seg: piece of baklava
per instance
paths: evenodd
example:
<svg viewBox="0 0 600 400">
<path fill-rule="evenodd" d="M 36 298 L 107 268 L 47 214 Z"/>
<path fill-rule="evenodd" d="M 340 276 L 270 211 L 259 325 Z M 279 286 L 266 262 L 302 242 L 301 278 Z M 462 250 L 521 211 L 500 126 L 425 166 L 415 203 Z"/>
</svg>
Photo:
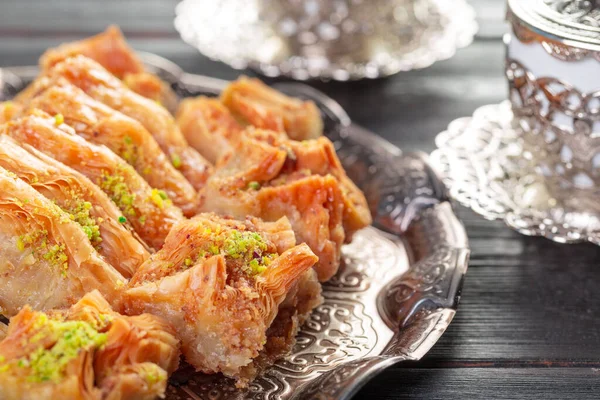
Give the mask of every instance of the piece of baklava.
<svg viewBox="0 0 600 400">
<path fill-rule="evenodd" d="M 21 146 L 11 138 L 5 135 L 0 135 L 0 166 L 13 173 L 47 198 L 53 201 L 73 218 L 82 228 L 97 251 L 108 263 L 112 265 L 126 278 L 130 278 L 138 267 L 150 256 L 148 250 L 129 228 L 127 224 L 118 221 L 123 214 L 102 190 L 83 175 L 27 145 Z"/>
<path fill-rule="evenodd" d="M 109 107 L 91 98 L 80 89 L 63 80 L 47 88 L 39 88 L 39 92 L 28 104 L 28 109 L 39 109 L 53 115 L 59 115 L 67 125 L 71 126 L 78 135 L 93 143 L 106 146 L 135 168 L 138 173 L 154 188 L 164 190 L 170 199 L 189 216 L 195 215 L 197 206 L 197 194 L 195 190 L 179 171 L 173 167 L 171 162 L 151 135 L 140 123 Z"/>
<path fill-rule="evenodd" d="M 130 89 L 139 94 L 160 103 L 171 112 L 175 112 L 178 100 L 176 95 L 169 85 L 154 74 L 147 71 L 141 59 L 127 43 L 120 29 L 116 26 L 110 26 L 103 33 L 78 41 L 63 44 L 55 48 L 47 50 L 41 58 L 40 63 L 42 69 L 46 69 L 67 58 L 78 55 L 82 55 L 92 59 L 97 62 L 118 78 L 123 80 Z"/>
<path fill-rule="evenodd" d="M 90 291 L 96 289 L 100 290 L 113 305 L 118 305 L 121 291 L 127 280 L 100 256 L 92 244 L 82 225 L 75 222 L 73 216 L 42 195 L 14 174 L 0 167 L 0 273 L 2 280 L 0 287 L 0 313 L 6 316 L 15 315 L 26 303 L 38 310 L 68 306 Z"/>
<path fill-rule="evenodd" d="M 106 147 L 95 145 L 76 135 L 73 129 L 56 116 L 52 117 L 42 111 L 35 111 L 30 115 L 11 121 L 0 127 L 0 133 L 4 133 L 20 143 L 29 145 L 83 174 L 102 189 L 122 211 L 121 223 L 129 222 L 142 240 L 155 249 L 159 249 L 173 225 L 183 218 L 181 210 L 173 204 L 164 191 L 150 187 L 146 181 L 129 165 Z"/>
<path fill-rule="evenodd" d="M 342 244 L 349 241 L 355 231 L 371 223 L 371 215 L 364 195 L 347 177 L 337 157 L 331 142 L 325 138 L 300 142 L 287 139 L 283 134 L 270 131 L 249 129 L 242 136 L 232 151 L 221 159 L 203 191 L 201 210 L 242 218 L 246 215 L 253 215 L 268 221 L 273 221 L 284 216 L 288 217 L 300 242 L 306 242 L 320 259 L 315 268 L 321 281 L 326 281 L 336 273 L 339 266 Z"/>
<path fill-rule="evenodd" d="M 113 311 L 110 306 L 98 291 L 93 291 L 85 296 L 68 310 L 37 312 L 26 306 L 10 321 L 6 336 L 0 343 L 0 397 L 4 400 L 35 400 L 76 399 L 103 400 L 147 400 L 164 397 L 168 376 L 177 368 L 179 360 L 179 344 L 171 327 L 159 318 L 148 314 L 132 317 L 123 316 Z"/>
<path fill-rule="evenodd" d="M 243 221 L 222 218 L 212 214 L 201 214 L 174 227 L 161 250 L 155 254 L 136 272 L 124 294 L 124 310 L 129 314 L 146 312 L 161 316 L 173 324 L 182 342 L 182 350 L 187 362 L 200 371 L 207 373 L 221 372 L 237 379 L 242 386 L 257 373 L 251 363 L 261 355 L 269 341 L 268 332 L 282 304 L 293 304 L 302 315 L 295 314 L 296 321 L 303 319 L 320 302 L 320 287 L 311 268 L 318 259 L 305 244 L 297 246 L 293 231 L 286 219 L 271 223 L 266 223 L 256 218 L 249 218 Z"/>
<path fill-rule="evenodd" d="M 220 98 L 223 103 L 240 122 L 259 128 L 281 132 L 285 132 L 290 139 L 301 140 L 316 138 L 323 134 L 323 124 L 319 110 L 312 101 L 305 101 L 287 96 L 280 92 L 266 85 L 258 79 L 242 77 L 227 86 L 223 91 Z"/>
<path fill-rule="evenodd" d="M 40 65 L 43 69 L 47 69 L 64 60 L 73 56 L 82 55 L 92 59 L 101 65 L 112 74 L 122 80 L 128 74 L 144 73 L 145 69 L 143 63 L 127 44 L 122 33 L 118 27 L 113 25 L 109 27 L 103 32 L 94 36 L 81 40 L 62 44 L 55 48 L 48 49 L 40 58 Z"/>
<path fill-rule="evenodd" d="M 87 95 L 128 116 L 140 122 L 152 135 L 161 148 L 169 158 L 173 166 L 182 173 L 195 189 L 199 189 L 203 186 L 211 171 L 211 164 L 188 144 L 176 124 L 173 116 L 163 107 L 152 100 L 146 98 L 132 91 L 121 81 L 93 60 L 82 56 L 76 56 L 65 60 L 44 71 L 31 86 L 17 96 L 16 101 L 26 105 L 37 93 L 36 87 L 47 87 L 57 84 L 64 79 L 84 91 Z"/>
<path fill-rule="evenodd" d="M 233 145 L 243 132 L 243 127 L 235 120 L 230 111 L 217 99 L 200 96 L 195 98 L 190 98 L 182 100 L 177 111 L 176 120 L 179 127 L 189 144 L 213 164 L 217 162 L 220 157 L 233 149 Z"/>
</svg>

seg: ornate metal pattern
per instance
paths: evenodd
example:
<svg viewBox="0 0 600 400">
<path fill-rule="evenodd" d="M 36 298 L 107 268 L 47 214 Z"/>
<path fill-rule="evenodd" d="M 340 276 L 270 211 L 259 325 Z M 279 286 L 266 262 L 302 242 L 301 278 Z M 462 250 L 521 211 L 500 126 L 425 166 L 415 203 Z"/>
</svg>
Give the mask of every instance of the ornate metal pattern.
<svg viewBox="0 0 600 400">
<path fill-rule="evenodd" d="M 442 172 L 451 197 L 488 219 L 501 219 L 509 226 L 523 234 L 541 236 L 563 243 L 587 241 L 600 245 L 600 213 L 596 210 L 597 202 L 588 203 L 575 191 L 570 191 L 568 198 L 558 199 L 554 197 L 545 177 L 536 172 L 527 158 L 522 139 L 523 132 L 515 121 L 509 101 L 497 105 L 489 105 L 476 110 L 472 117 L 458 119 L 450 124 L 447 131 L 440 133 L 436 139 L 437 150 L 432 153 L 430 162 Z"/>
<path fill-rule="evenodd" d="M 558 14 L 560 17 L 579 24 L 588 25 L 592 27 L 600 27 L 600 2 L 597 0 L 543 0 L 543 4 L 551 10 Z"/>
<path fill-rule="evenodd" d="M 507 17 L 512 26 L 514 35 L 523 43 L 539 42 L 549 55 L 564 61 L 577 61 L 590 57 L 600 60 L 600 6 L 597 0 L 508 0 L 508 12 Z"/>
<path fill-rule="evenodd" d="M 458 304 L 463 277 L 467 269 L 468 246 L 465 231 L 454 215 L 446 197 L 444 186 L 422 154 L 402 154 L 400 150 L 373 134 L 353 125 L 339 105 L 319 92 L 299 84 L 287 84 L 279 88 L 292 94 L 312 98 L 322 108 L 328 135 L 333 140 L 342 160 L 352 179 L 367 193 L 375 218 L 374 226 L 358 232 L 352 242 L 343 248 L 343 265 L 336 277 L 324 285 L 325 302 L 313 314 L 301 331 L 291 354 L 268 369 L 244 391 L 237 390 L 232 382 L 220 376 L 196 374 L 189 368 L 183 368 L 172 378 L 167 399 L 347 399 L 371 377 L 394 362 L 419 359 L 432 347 L 451 321 Z M 180 95 L 217 94 L 226 82 L 210 78 L 186 74 L 165 60 L 152 55 L 144 55 L 149 67 L 173 84 Z M 4 100 L 13 96 L 35 75 L 35 68 L 15 68 L 3 71 L 5 79 L 1 87 Z"/>
<path fill-rule="evenodd" d="M 250 67 L 268 76 L 284 75 L 299 80 L 318 78 L 341 80 L 382 77 L 401 71 L 424 68 L 439 60 L 450 58 L 457 49 L 470 44 L 477 29 L 473 9 L 463 0 L 448 2 L 444 0 L 383 0 L 357 1 L 343 0 L 332 2 L 306 1 L 242 0 L 184 0 L 177 7 L 175 25 L 184 40 L 212 59 L 222 61 L 238 69 Z"/>
<path fill-rule="evenodd" d="M 600 92 L 582 93 L 567 83 L 554 78 L 537 78 L 517 61 L 508 60 L 506 69 L 513 111 L 520 126 L 525 156 L 540 174 L 544 176 L 549 189 L 553 196 L 559 200 L 565 200 L 572 197 L 574 189 L 587 208 L 600 193 L 600 133 L 596 124 L 600 121 Z M 597 205 L 592 209 L 600 209 Z"/>
<path fill-rule="evenodd" d="M 550 40 L 546 37 L 532 31 L 509 14 L 509 19 L 512 23 L 512 31 L 515 37 L 520 41 L 524 43 L 539 43 L 548 54 L 562 61 L 579 61 L 589 57 L 593 58 L 600 61 L 600 52 L 567 45 L 556 41 Z"/>
</svg>

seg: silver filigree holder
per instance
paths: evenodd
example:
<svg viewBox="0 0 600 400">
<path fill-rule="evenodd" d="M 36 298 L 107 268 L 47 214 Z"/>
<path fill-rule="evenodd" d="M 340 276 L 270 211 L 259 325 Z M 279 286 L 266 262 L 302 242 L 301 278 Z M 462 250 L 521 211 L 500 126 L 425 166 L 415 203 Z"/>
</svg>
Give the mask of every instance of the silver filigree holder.
<svg viewBox="0 0 600 400">
<path fill-rule="evenodd" d="M 439 149 L 432 154 L 433 161 L 443 172 L 452 197 L 489 219 L 503 219 L 510 226 L 524 234 L 544 236 L 559 242 L 590 241 L 600 245 L 600 91 L 584 91 L 576 86 L 586 85 L 578 76 L 589 67 L 597 70 L 600 59 L 600 12 L 596 3 L 588 1 L 550 0 L 509 0 L 509 18 L 514 32 L 504 39 L 507 46 L 506 72 L 509 88 L 510 102 L 483 107 L 475 112 L 473 116 L 455 121 L 435 139 Z M 540 76 L 533 70 L 546 71 Z M 599 83 L 590 81 L 592 86 Z"/>
<path fill-rule="evenodd" d="M 168 400 L 185 399 L 278 399 L 348 399 L 371 378 L 390 365 L 403 360 L 417 360 L 424 356 L 442 335 L 455 314 L 459 301 L 469 253 L 466 233 L 450 207 L 444 185 L 430 166 L 426 156 L 419 153 L 405 154 L 385 140 L 353 124 L 340 106 L 321 92 L 298 83 L 279 84 L 279 89 L 291 95 L 314 100 L 322 110 L 327 135 L 332 141 L 350 177 L 365 191 L 374 216 L 374 226 L 357 232 L 352 243 L 343 248 L 343 261 L 339 273 L 324 285 L 324 304 L 317 308 L 299 334 L 292 353 L 268 369 L 245 390 L 236 389 L 233 382 L 218 375 L 201 375 L 186 366 L 178 370 L 171 379 L 167 394 Z M 228 82 L 217 79 L 185 73 L 171 62 L 153 54 L 143 54 L 147 67 L 170 83 L 180 96 L 217 95 Z M 0 70 L 2 100 L 10 99 L 38 74 L 37 67 L 20 67 Z"/>
<path fill-rule="evenodd" d="M 285 76 L 299 80 L 316 78 L 342 80 L 383 77 L 402 71 L 427 67 L 432 63 L 452 57 L 456 50 L 471 43 L 477 30 L 474 11 L 465 0 L 343 0 L 328 1 L 308 0 L 184 0 L 176 8 L 175 26 L 185 41 L 212 59 L 222 61 L 238 69 L 249 67 L 267 76 Z"/>
</svg>

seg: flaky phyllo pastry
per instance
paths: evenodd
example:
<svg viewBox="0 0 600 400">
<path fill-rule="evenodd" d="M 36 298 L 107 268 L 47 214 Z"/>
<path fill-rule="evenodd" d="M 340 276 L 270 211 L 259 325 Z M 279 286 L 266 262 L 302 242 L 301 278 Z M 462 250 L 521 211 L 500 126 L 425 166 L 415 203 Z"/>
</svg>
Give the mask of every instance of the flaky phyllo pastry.
<svg viewBox="0 0 600 400">
<path fill-rule="evenodd" d="M 302 101 L 298 99 L 289 97 L 269 87 L 257 79 L 242 77 L 227 86 L 220 96 L 222 102 L 238 120 L 247 125 L 286 133 L 289 138 L 296 140 L 312 139 L 321 136 L 323 131 L 323 123 L 318 109 L 312 101 Z"/>
<path fill-rule="evenodd" d="M 229 110 L 217 99 L 200 96 L 195 98 L 190 98 L 182 100 L 179 106 L 176 119 L 177 123 L 189 144 L 197 150 L 208 160 L 213 163 L 216 163 L 220 157 L 233 150 L 233 146 L 239 138 L 244 128 L 233 116 Z M 211 146 L 206 145 L 211 142 Z"/>
<path fill-rule="evenodd" d="M 183 217 L 181 210 L 174 205 L 165 192 L 152 187 L 129 165 L 121 158 L 104 146 L 97 146 L 76 135 L 74 130 L 59 118 L 35 110 L 31 115 L 11 121 L 0 128 L 0 132 L 11 137 L 20 143 L 29 145 L 86 176 L 106 193 L 123 212 L 122 223 L 129 222 L 140 237 L 151 247 L 160 248 L 171 227 Z"/>
<path fill-rule="evenodd" d="M 127 280 L 98 254 L 83 226 L 76 222 L 73 215 L 63 210 L 57 205 L 42 195 L 14 174 L 0 167 L 0 273 L 2 277 L 0 288 L 0 312 L 7 317 L 17 313 L 20 308 L 28 304 L 35 309 L 45 309 L 68 306 L 88 292 L 96 289 L 100 290 L 113 305 L 119 305 L 121 291 Z"/>
<path fill-rule="evenodd" d="M 98 291 L 93 291 L 85 296 L 68 310 L 37 312 L 26 306 L 11 320 L 5 337 L 0 343 L 0 399 L 7 400 L 109 399 L 113 400 L 152 399 L 165 394 L 168 375 L 177 368 L 179 360 L 179 344 L 171 327 L 160 318 L 147 314 L 131 317 L 123 316 L 113 311 L 110 306 Z"/>
<path fill-rule="evenodd" d="M 60 62 L 43 72 L 31 86 L 17 96 L 17 101 L 27 105 L 38 93 L 38 88 L 43 88 L 64 82 L 68 82 L 82 90 L 90 97 L 127 116 L 136 120 L 147 129 L 170 160 L 173 166 L 182 173 L 194 188 L 198 189 L 202 188 L 211 170 L 210 164 L 195 150 L 189 146 L 176 124 L 173 116 L 161 105 L 132 91 L 120 80 L 94 61 L 83 56 L 76 56 Z"/>
<path fill-rule="evenodd" d="M 59 84 L 46 87 L 36 87 L 36 96 L 27 104 L 30 110 L 38 109 L 53 115 L 61 115 L 64 123 L 72 127 L 76 133 L 92 143 L 105 145 L 135 168 L 138 173 L 153 187 L 164 191 L 176 206 L 180 207 L 189 216 L 194 215 L 196 210 L 197 194 L 195 190 L 179 171 L 174 167 L 152 136 L 139 122 L 120 113 L 86 95 L 82 90 L 63 80 Z"/>
<path fill-rule="evenodd" d="M 248 129 L 236 144 L 232 151 L 221 159 L 203 191 L 201 209 L 242 218 L 246 215 L 254 215 L 270 222 L 285 216 L 289 219 L 300 242 L 306 242 L 320 259 L 315 268 L 321 281 L 326 281 L 335 274 L 339 266 L 342 243 L 349 242 L 355 231 L 371 223 L 371 216 L 364 195 L 348 178 L 342 167 L 331 142 L 325 138 L 300 142 L 289 140 L 282 134 L 269 131 Z"/>
<path fill-rule="evenodd" d="M 314 272 L 311 268 L 318 259 L 306 244 L 296 246 L 294 234 L 286 218 L 269 224 L 255 218 L 249 218 L 244 221 L 220 218 L 213 214 L 201 214 L 175 226 L 167 238 L 164 247 L 138 269 L 124 295 L 124 308 L 127 314 L 146 312 L 161 316 L 172 323 L 182 341 L 182 350 L 187 362 L 200 371 L 207 373 L 221 372 L 229 376 L 238 378 L 241 384 L 257 372 L 251 361 L 260 355 L 269 339 L 267 332 L 277 315 L 279 306 L 291 301 L 303 315 L 291 315 L 296 318 L 304 318 L 320 301 L 320 286 L 314 284 Z M 289 328 L 297 331 L 297 325 Z"/>
<path fill-rule="evenodd" d="M 0 135 L 0 166 L 13 173 L 57 205 L 68 214 L 70 218 L 81 226 L 93 246 L 104 259 L 113 266 L 126 278 L 130 278 L 138 267 L 149 257 L 149 252 L 126 224 L 119 221 L 123 216 L 120 210 L 101 189 L 83 175 L 27 145 L 22 146 L 6 135 Z"/>
</svg>

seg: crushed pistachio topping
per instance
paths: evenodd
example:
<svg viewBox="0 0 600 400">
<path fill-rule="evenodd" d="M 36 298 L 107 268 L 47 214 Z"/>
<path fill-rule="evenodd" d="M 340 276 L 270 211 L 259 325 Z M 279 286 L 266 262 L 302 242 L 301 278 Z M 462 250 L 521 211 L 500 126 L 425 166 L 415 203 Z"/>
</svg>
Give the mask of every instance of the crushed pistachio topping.
<svg viewBox="0 0 600 400">
<path fill-rule="evenodd" d="M 123 224 L 127 222 L 127 219 L 123 216 L 119 216 L 118 221 Z"/>
<path fill-rule="evenodd" d="M 171 200 L 169 200 L 168 196 L 164 190 L 154 189 L 152 189 L 150 198 L 151 200 L 155 205 L 161 209 L 171 206 L 172 204 Z"/>
<path fill-rule="evenodd" d="M 60 269 L 63 276 L 66 276 L 66 272 L 68 268 L 68 257 L 65 251 L 66 247 L 63 243 L 58 243 L 53 245 L 49 244 L 47 238 L 48 234 L 48 230 L 33 230 L 35 231 L 19 236 L 16 241 L 16 246 L 19 251 L 24 251 L 27 249 L 31 249 L 31 254 L 24 259 L 24 262 L 28 264 L 32 261 L 35 262 L 35 256 L 37 255 L 47 261 L 53 266 Z"/>
<path fill-rule="evenodd" d="M 63 115 L 59 113 L 54 116 L 54 121 L 56 126 L 59 126 L 63 124 L 64 122 L 64 117 Z"/>
<path fill-rule="evenodd" d="M 265 271 L 267 267 L 278 255 L 275 253 L 268 252 L 268 245 L 264 238 L 258 233 L 249 231 L 242 231 L 235 229 L 214 232 L 209 228 L 205 228 L 203 234 L 209 238 L 199 250 L 194 257 L 188 257 L 183 261 L 183 265 L 186 269 L 193 265 L 200 259 L 215 255 L 221 254 L 228 259 L 240 262 L 242 271 L 251 276 L 257 275 Z"/>
<path fill-rule="evenodd" d="M 47 230 L 38 230 L 22 235 L 17 238 L 16 246 L 19 251 L 24 251 L 26 247 L 28 247 L 35 243 L 40 239 L 44 240 L 44 248 L 45 246 L 45 241 L 48 234 Z"/>
<path fill-rule="evenodd" d="M 129 136 L 125 136 L 123 140 L 123 144 L 121 145 L 118 153 L 120 157 L 124 159 L 128 164 L 133 165 L 137 162 L 138 155 L 137 146 L 133 143 L 133 139 Z"/>
<path fill-rule="evenodd" d="M 118 172 L 113 175 L 104 172 L 98 182 L 99 187 L 106 193 L 107 193 L 112 200 L 121 210 L 125 216 L 136 216 L 136 212 L 134 206 L 133 206 L 136 196 L 129 188 L 122 173 Z"/>
<path fill-rule="evenodd" d="M 70 207 L 70 209 L 66 210 L 70 215 L 72 220 L 73 220 L 79 224 L 88 237 L 93 246 L 98 246 L 102 240 L 97 220 L 91 216 L 90 212 L 92 208 L 92 204 L 87 201 L 76 201 L 73 207 Z"/>
<path fill-rule="evenodd" d="M 78 357 L 80 352 L 98 348 L 105 344 L 107 337 L 105 333 L 101 333 L 88 322 L 80 321 L 62 321 L 49 318 L 46 314 L 40 313 L 34 318 L 33 329 L 37 331 L 34 335 L 27 339 L 26 345 L 34 345 L 39 342 L 39 346 L 28 355 L 0 366 L 0 372 L 4 372 L 14 368 L 27 368 L 27 380 L 31 382 L 59 382 L 65 375 L 65 370 L 69 363 Z M 44 346 L 49 342 L 53 343 L 50 347 Z M 7 362 L 3 360 L 0 364 Z"/>
<path fill-rule="evenodd" d="M 259 182 L 255 181 L 252 181 L 248 183 L 248 188 L 254 190 L 259 190 L 261 186 Z"/>
<path fill-rule="evenodd" d="M 182 164 L 182 163 L 181 159 L 179 155 L 175 153 L 174 152 L 171 156 L 172 165 L 176 168 L 178 169 L 181 168 Z"/>
<path fill-rule="evenodd" d="M 51 265 L 57 266 L 61 268 L 62 275 L 65 275 L 68 268 L 68 257 L 65 252 L 65 248 L 66 248 L 64 244 L 56 244 L 48 247 L 47 246 L 47 250 L 42 256 L 45 260 L 49 261 Z"/>
<path fill-rule="evenodd" d="M 141 375 L 145 380 L 145 381 L 151 385 L 155 384 L 162 381 L 166 380 L 166 372 L 156 364 L 145 364 L 145 370 L 141 371 Z"/>
</svg>

